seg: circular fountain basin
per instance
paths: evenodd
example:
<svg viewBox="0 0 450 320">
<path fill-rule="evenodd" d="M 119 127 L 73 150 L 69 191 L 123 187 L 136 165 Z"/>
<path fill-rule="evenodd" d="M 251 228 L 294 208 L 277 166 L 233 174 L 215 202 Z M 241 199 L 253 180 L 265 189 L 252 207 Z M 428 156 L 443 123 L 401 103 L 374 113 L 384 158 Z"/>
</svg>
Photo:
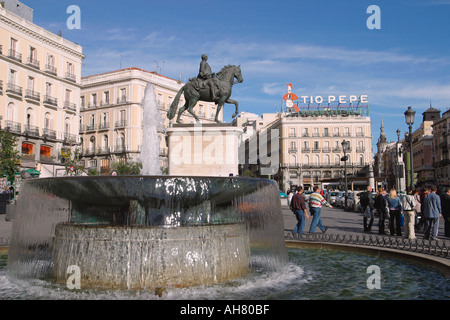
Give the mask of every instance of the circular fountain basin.
<svg viewBox="0 0 450 320">
<path fill-rule="evenodd" d="M 244 275 L 256 264 L 272 269 L 282 265 L 288 260 L 284 241 L 282 212 L 278 188 L 274 181 L 267 179 L 151 176 L 132 176 L 128 177 L 77 177 L 31 180 L 23 184 L 14 222 L 7 269 L 12 275 L 22 278 L 46 279 L 60 283 L 67 281 L 72 265 L 80 269 L 81 287 L 109 289 L 151 289 L 165 287 L 182 287 L 223 282 Z"/>
</svg>

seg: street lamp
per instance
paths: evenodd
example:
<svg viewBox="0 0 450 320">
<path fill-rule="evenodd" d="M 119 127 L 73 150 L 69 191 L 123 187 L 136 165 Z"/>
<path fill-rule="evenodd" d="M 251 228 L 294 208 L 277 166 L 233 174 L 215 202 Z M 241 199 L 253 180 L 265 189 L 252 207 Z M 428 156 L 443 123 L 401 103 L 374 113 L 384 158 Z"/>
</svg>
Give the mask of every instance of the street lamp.
<svg viewBox="0 0 450 320">
<path fill-rule="evenodd" d="M 347 151 L 349 146 L 349 142 L 345 140 L 341 143 L 343 149 L 344 155 L 345 156 L 340 159 L 344 162 L 344 168 L 345 186 L 345 208 L 347 208 L 348 191 L 347 184 L 347 167 L 346 163 L 348 159 L 348 155 L 347 157 L 346 152 Z"/>
<path fill-rule="evenodd" d="M 414 178 L 413 159 L 413 149 L 412 128 L 413 123 L 414 125 L 415 117 L 415 112 L 410 105 L 407 110 L 405 112 L 405 118 L 406 122 L 409 127 L 409 132 L 410 152 L 410 188 L 413 189 L 414 185 Z"/>
</svg>

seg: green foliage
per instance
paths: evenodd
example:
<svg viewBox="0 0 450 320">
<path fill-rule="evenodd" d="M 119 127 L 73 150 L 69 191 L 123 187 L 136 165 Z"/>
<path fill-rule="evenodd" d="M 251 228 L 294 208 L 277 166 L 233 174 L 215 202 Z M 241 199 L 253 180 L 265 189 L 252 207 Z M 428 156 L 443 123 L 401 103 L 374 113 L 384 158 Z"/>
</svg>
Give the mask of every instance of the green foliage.
<svg viewBox="0 0 450 320">
<path fill-rule="evenodd" d="M 120 161 L 118 162 L 112 163 L 111 167 L 111 171 L 117 173 L 117 175 L 140 175 L 141 170 L 143 166 L 141 162 L 136 162 Z"/>
<path fill-rule="evenodd" d="M 9 179 L 13 179 L 15 172 L 19 171 L 20 155 L 16 148 L 18 139 L 16 136 L 9 132 L 0 130 L 0 176 L 5 176 Z"/>
<path fill-rule="evenodd" d="M 256 174 L 247 169 L 247 170 L 244 171 L 242 175 L 246 177 L 257 177 Z"/>
<path fill-rule="evenodd" d="M 70 149 L 66 151 L 67 152 L 62 155 L 65 159 L 65 175 L 68 176 L 79 176 L 83 173 L 84 167 L 84 163 L 81 159 L 81 150 L 77 147 L 73 153 Z"/>
</svg>

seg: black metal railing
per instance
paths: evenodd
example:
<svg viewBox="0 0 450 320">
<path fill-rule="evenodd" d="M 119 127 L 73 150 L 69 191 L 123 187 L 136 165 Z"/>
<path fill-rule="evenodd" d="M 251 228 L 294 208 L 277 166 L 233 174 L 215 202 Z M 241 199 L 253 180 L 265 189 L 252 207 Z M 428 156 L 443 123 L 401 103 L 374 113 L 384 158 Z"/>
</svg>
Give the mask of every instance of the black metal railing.
<svg viewBox="0 0 450 320">
<path fill-rule="evenodd" d="M 299 241 L 310 242 L 320 242 L 358 246 L 365 246 L 382 248 L 400 250 L 411 252 L 431 255 L 443 258 L 450 259 L 450 246 L 445 241 L 418 239 L 407 239 L 395 237 L 378 235 L 340 234 L 303 233 L 299 238 L 293 236 L 292 230 L 285 229 L 285 239 L 290 240 L 294 239 Z"/>
</svg>

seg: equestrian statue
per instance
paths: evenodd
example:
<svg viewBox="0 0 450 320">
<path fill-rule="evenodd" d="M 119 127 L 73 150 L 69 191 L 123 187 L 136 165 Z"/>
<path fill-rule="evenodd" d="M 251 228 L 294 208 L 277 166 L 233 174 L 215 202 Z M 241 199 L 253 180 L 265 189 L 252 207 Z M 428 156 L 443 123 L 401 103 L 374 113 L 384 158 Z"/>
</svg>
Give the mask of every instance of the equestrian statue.
<svg viewBox="0 0 450 320">
<path fill-rule="evenodd" d="M 215 117 L 215 122 L 220 123 L 218 116 L 225 103 L 236 105 L 236 110 L 232 117 L 235 118 L 239 112 L 237 101 L 230 99 L 232 91 L 232 86 L 236 83 L 234 79 L 236 78 L 238 84 L 243 82 L 240 66 L 227 65 L 221 71 L 216 74 L 213 73 L 207 61 L 208 57 L 203 53 L 198 76 L 190 79 L 188 83 L 181 88 L 173 101 L 167 114 L 168 119 L 172 120 L 176 115 L 180 98 L 183 93 L 186 101 L 183 107 L 178 110 L 178 114 L 176 122 L 180 124 L 180 118 L 183 112 L 187 110 L 195 119 L 199 123 L 199 119 L 192 109 L 198 101 L 214 102 L 218 106 Z"/>
</svg>

